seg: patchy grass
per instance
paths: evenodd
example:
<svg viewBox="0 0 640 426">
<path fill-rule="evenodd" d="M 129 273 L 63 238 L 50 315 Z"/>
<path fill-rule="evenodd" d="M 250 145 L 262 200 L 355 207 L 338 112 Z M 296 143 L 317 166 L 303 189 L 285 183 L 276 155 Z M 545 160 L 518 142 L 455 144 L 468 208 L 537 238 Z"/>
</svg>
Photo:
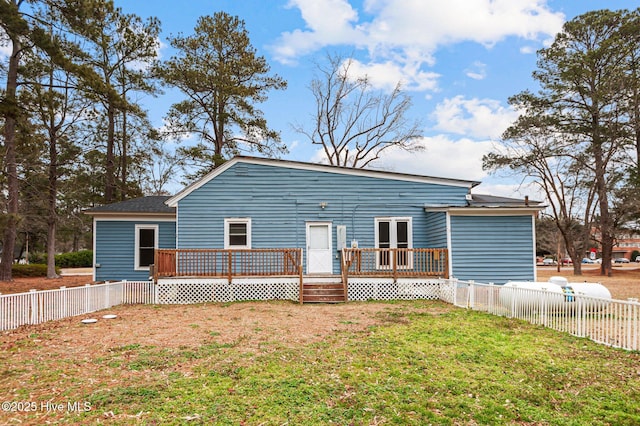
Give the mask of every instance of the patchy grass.
<svg viewBox="0 0 640 426">
<path fill-rule="evenodd" d="M 160 308 L 167 322 L 177 315 L 186 319 L 183 325 L 174 324 L 173 333 L 191 333 L 193 337 L 179 342 L 150 344 L 135 330 L 105 344 L 87 342 L 88 350 L 64 351 L 53 345 L 66 339 L 72 348 L 75 324 L 70 323 L 2 335 L 0 393 L 2 401 L 78 401 L 90 407 L 89 411 L 48 412 L 41 409 L 29 412 L 0 412 L 0 423 L 42 423 L 47 421 L 64 423 L 163 424 L 436 424 L 640 425 L 640 354 L 621 351 L 515 320 L 455 308 L 436 302 L 418 302 L 370 303 L 320 307 L 280 303 L 261 303 Z M 299 322 L 314 319 L 330 324 L 325 330 L 313 324 L 314 333 L 301 340 L 294 335 L 303 332 Z M 206 318 L 220 322 L 219 314 L 228 316 L 230 323 L 240 324 L 233 335 L 227 335 L 223 323 L 213 328 Z M 118 313 L 125 319 L 129 309 L 140 315 L 158 314 L 158 308 L 124 307 Z"/>
</svg>

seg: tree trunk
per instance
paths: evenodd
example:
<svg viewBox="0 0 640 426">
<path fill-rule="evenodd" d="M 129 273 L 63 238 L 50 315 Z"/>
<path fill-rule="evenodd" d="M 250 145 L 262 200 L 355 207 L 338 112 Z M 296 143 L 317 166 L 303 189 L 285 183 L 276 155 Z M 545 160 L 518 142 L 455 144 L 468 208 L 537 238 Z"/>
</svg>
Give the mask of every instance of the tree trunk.
<svg viewBox="0 0 640 426">
<path fill-rule="evenodd" d="M 106 160 L 105 173 L 105 189 L 104 200 L 106 204 L 112 203 L 115 198 L 115 159 L 114 150 L 115 128 L 115 118 L 114 109 L 110 104 L 107 109 L 107 117 L 108 121 L 107 138 Z"/>
<path fill-rule="evenodd" d="M 127 150 L 128 149 L 127 142 L 127 115 L 126 111 L 123 111 L 122 124 L 122 141 L 121 164 L 121 187 L 120 200 L 123 201 L 126 199 L 127 193 L 127 169 L 128 165 Z"/>
<path fill-rule="evenodd" d="M 48 225 L 47 240 L 47 278 L 58 278 L 55 268 L 56 240 L 57 216 L 56 206 L 57 198 L 57 156 L 57 137 L 55 127 L 52 127 L 49 135 L 49 157 L 50 162 L 49 165 L 48 216 L 47 221 Z"/>
<path fill-rule="evenodd" d="M 612 276 L 612 255 L 614 239 L 612 222 L 609 210 L 608 194 L 605 179 L 605 168 L 604 164 L 599 126 L 595 125 L 594 127 L 593 154 L 595 162 L 595 179 L 596 191 L 598 195 L 598 201 L 600 213 L 600 218 L 599 222 L 600 226 L 602 251 L 602 261 L 600 273 L 603 276 Z"/>
<path fill-rule="evenodd" d="M 18 112 L 17 101 L 17 79 L 19 62 L 21 54 L 21 43 L 16 39 L 12 39 L 12 53 L 9 59 L 5 98 L 5 124 L 4 128 L 5 160 L 5 172 L 7 176 L 7 218 L 5 231 L 3 237 L 2 255 L 0 266 L 0 281 L 12 281 L 12 267 L 14 259 L 14 251 L 17 232 L 18 214 L 19 183 L 17 173 L 15 141 L 16 124 Z"/>
</svg>

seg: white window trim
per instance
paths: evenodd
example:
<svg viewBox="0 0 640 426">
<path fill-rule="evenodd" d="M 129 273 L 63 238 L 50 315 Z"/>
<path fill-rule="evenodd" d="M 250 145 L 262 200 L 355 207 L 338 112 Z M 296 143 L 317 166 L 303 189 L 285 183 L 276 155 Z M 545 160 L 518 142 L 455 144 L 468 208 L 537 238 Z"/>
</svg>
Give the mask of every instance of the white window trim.
<svg viewBox="0 0 640 426">
<path fill-rule="evenodd" d="M 252 249 L 252 241 L 251 237 L 252 231 L 252 223 L 251 218 L 224 218 L 224 249 Z M 243 246 L 230 246 L 229 225 L 232 224 L 236 224 L 241 223 L 246 225 L 247 237 L 247 244 Z"/>
<path fill-rule="evenodd" d="M 412 217 L 374 217 L 375 248 L 379 248 L 379 222 L 388 222 L 392 225 L 389 227 L 390 235 L 390 248 L 397 248 L 397 226 L 394 225 L 398 222 L 408 222 L 408 227 L 407 231 L 408 235 L 407 248 L 412 249 L 413 247 L 413 230 Z M 376 257 L 376 269 L 391 269 L 391 265 L 382 265 L 380 261 L 380 253 L 378 253 Z M 407 265 L 399 268 L 400 269 L 413 269 L 413 257 L 411 254 L 407 260 Z"/>
<path fill-rule="evenodd" d="M 139 254 L 140 244 L 139 237 L 141 229 L 154 229 L 154 249 L 158 249 L 159 235 L 159 225 L 139 224 L 135 224 L 135 241 L 134 264 L 134 271 L 148 271 L 150 270 L 149 266 L 140 266 L 139 264 L 140 258 Z"/>
</svg>

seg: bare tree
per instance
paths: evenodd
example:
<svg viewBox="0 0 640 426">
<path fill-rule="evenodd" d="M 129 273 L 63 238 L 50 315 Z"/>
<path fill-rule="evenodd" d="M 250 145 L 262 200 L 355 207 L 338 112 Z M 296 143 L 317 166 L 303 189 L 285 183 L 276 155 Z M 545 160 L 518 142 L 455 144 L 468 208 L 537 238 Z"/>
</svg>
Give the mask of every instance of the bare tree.
<svg viewBox="0 0 640 426">
<path fill-rule="evenodd" d="M 586 161 L 579 142 L 574 138 L 555 131 L 550 121 L 533 114 L 523 116 L 504 133 L 502 146 L 498 150 L 485 155 L 483 159 L 484 170 L 510 169 L 515 176 L 527 175 L 538 186 L 548 202 L 548 210 L 564 243 L 566 250 L 573 261 L 574 273 L 581 276 L 581 260 L 589 247 L 596 203 L 596 187 L 585 183 L 593 173 L 586 165 Z"/>
<path fill-rule="evenodd" d="M 311 82 L 310 89 L 316 101 L 316 110 L 313 116 L 313 129 L 307 129 L 300 125 L 293 125 L 295 131 L 306 136 L 312 144 L 321 145 L 329 164 L 362 169 L 381 157 L 382 152 L 392 147 L 415 151 L 423 149 L 417 142 L 422 136 L 420 122 L 410 121 L 406 116 L 412 101 L 403 91 L 399 82 L 389 94 L 379 90 L 375 90 L 368 76 L 354 76 L 352 70 L 354 59 L 328 55 L 326 64 L 318 64 L 318 70 L 320 75 Z"/>
</svg>

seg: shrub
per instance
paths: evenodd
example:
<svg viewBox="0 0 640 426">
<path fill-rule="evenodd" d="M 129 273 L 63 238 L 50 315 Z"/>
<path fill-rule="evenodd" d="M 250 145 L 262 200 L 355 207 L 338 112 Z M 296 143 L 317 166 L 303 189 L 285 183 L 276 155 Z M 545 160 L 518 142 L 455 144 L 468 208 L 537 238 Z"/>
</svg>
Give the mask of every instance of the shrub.
<svg viewBox="0 0 640 426">
<path fill-rule="evenodd" d="M 13 264 L 12 267 L 12 276 L 15 278 L 42 277 L 47 277 L 47 264 Z M 56 267 L 56 273 L 60 273 L 59 267 Z"/>
<path fill-rule="evenodd" d="M 55 256 L 55 262 L 57 267 L 63 268 L 86 267 L 91 267 L 93 264 L 93 252 L 90 250 L 81 250 L 81 251 L 65 253 L 61 254 Z"/>
<path fill-rule="evenodd" d="M 31 254 L 30 252 L 28 259 L 30 264 L 46 264 L 47 262 L 47 257 L 46 253 L 42 252 L 32 252 Z"/>
</svg>

